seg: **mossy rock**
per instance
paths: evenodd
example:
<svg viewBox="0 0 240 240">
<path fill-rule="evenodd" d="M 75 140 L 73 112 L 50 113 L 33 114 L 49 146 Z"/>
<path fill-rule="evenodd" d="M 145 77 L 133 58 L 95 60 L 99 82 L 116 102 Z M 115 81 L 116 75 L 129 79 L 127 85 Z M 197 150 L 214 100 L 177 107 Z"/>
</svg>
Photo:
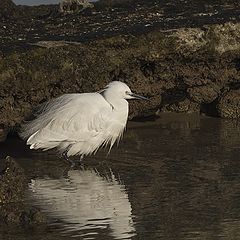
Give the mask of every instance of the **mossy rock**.
<svg viewBox="0 0 240 240">
<path fill-rule="evenodd" d="M 218 104 L 217 105 L 217 109 L 220 116 L 224 118 L 235 118 L 240 119 L 240 90 L 232 90 L 228 92 L 221 97 Z"/>
</svg>

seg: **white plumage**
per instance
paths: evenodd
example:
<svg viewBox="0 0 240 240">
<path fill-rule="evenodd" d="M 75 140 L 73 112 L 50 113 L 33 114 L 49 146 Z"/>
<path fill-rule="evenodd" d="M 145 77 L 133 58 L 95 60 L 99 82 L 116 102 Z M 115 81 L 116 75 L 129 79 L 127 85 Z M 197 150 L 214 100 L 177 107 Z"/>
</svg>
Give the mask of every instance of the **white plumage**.
<svg viewBox="0 0 240 240">
<path fill-rule="evenodd" d="M 98 92 L 93 93 L 71 94 L 65 94 L 42 105 L 37 112 L 34 120 L 26 123 L 22 126 L 21 137 L 26 140 L 31 149 L 37 149 L 48 150 L 56 147 L 61 153 L 65 153 L 66 157 L 76 155 L 84 156 L 94 153 L 101 147 L 109 144 L 111 149 L 116 140 L 120 140 L 126 125 L 128 116 L 128 104 L 127 99 L 147 99 L 131 92 L 130 88 L 124 83 L 117 81 L 113 81 L 106 88 Z"/>
</svg>

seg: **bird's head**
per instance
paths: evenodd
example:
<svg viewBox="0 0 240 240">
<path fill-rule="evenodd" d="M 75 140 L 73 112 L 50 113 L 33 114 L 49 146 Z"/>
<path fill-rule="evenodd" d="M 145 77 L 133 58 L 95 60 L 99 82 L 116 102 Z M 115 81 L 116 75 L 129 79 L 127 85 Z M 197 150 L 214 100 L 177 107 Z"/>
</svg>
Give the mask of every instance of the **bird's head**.
<svg viewBox="0 0 240 240">
<path fill-rule="evenodd" d="M 103 91 L 104 91 L 104 95 L 111 95 L 120 98 L 127 99 L 125 100 L 134 99 L 149 100 L 148 98 L 141 96 L 132 92 L 130 88 L 124 83 L 119 81 L 114 81 L 110 83 L 109 83 Z"/>
</svg>

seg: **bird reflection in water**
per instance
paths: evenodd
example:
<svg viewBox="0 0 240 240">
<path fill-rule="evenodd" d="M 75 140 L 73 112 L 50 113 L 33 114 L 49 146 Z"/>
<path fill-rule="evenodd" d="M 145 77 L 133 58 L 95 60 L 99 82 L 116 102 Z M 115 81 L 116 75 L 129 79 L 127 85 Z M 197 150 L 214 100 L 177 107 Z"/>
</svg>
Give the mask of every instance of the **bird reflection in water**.
<svg viewBox="0 0 240 240">
<path fill-rule="evenodd" d="M 110 236 L 116 239 L 131 239 L 135 231 L 132 218 L 132 208 L 124 185 L 116 178 L 111 170 L 110 170 L 108 174 L 100 175 L 97 170 L 89 169 L 91 170 L 71 170 L 67 172 L 67 177 L 59 179 L 33 179 L 29 185 L 30 195 L 38 207 L 40 207 L 50 218 L 61 221 L 64 226 L 64 232 L 68 234 L 70 233 L 75 236 L 87 236 L 88 239 L 99 239 L 99 231 L 105 230 L 109 232 Z"/>
</svg>

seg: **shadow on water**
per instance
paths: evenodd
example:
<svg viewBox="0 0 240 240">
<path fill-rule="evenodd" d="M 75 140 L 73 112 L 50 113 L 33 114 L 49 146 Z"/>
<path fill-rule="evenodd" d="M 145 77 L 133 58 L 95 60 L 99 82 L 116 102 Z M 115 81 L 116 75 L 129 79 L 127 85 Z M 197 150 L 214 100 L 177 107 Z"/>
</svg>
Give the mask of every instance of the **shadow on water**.
<svg viewBox="0 0 240 240">
<path fill-rule="evenodd" d="M 74 237 L 78 239 L 158 239 L 193 240 L 214 239 L 219 240 L 240 239 L 240 163 L 239 159 L 240 147 L 240 122 L 236 121 L 202 117 L 195 115 L 185 115 L 165 114 L 158 121 L 146 123 L 130 123 L 123 140 L 116 149 L 116 146 L 108 157 L 104 151 L 85 160 L 85 167 L 77 170 L 68 169 L 66 164 L 52 153 L 41 153 L 27 150 L 19 139 L 14 138 L 1 145 L 0 153 L 14 156 L 32 178 L 26 197 L 26 203 L 33 204 L 44 211 L 49 218 L 49 224 L 51 230 L 43 234 L 38 231 L 16 235 L 12 232 L 4 235 L 5 239 L 23 240 L 26 235 L 28 240 L 39 239 L 63 239 Z"/>
</svg>

